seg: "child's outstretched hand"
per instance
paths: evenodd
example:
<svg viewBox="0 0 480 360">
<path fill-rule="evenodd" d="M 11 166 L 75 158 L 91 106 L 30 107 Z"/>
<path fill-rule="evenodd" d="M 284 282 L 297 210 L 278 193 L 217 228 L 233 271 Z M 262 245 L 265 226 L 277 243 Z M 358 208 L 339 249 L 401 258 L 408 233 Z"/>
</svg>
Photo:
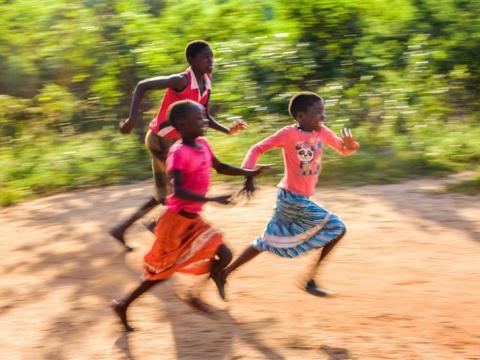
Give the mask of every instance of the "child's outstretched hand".
<svg viewBox="0 0 480 360">
<path fill-rule="evenodd" d="M 248 128 L 248 124 L 243 120 L 236 120 L 233 125 L 229 128 L 228 135 L 232 135 L 240 131 Z"/>
<path fill-rule="evenodd" d="M 251 176 L 255 177 L 263 173 L 267 170 L 271 168 L 272 166 L 271 164 L 267 164 L 265 165 L 261 165 L 257 166 L 257 167 L 254 171 Z"/>
<path fill-rule="evenodd" d="M 216 202 L 222 204 L 229 204 L 231 203 L 233 199 L 233 195 L 231 194 L 227 195 L 217 196 L 210 199 L 210 201 Z"/>
<path fill-rule="evenodd" d="M 351 129 L 343 128 L 341 132 L 341 138 L 343 142 L 343 143 L 348 150 L 355 150 L 358 148 L 358 144 L 355 139 L 352 133 Z"/>
<path fill-rule="evenodd" d="M 263 173 L 267 170 L 271 168 L 272 164 L 267 164 L 269 165 L 260 165 L 253 171 L 251 175 L 246 177 L 244 184 L 242 188 L 239 192 L 238 195 L 242 195 L 246 196 L 247 200 L 250 200 L 253 194 L 256 190 L 256 188 L 254 178 L 255 177 Z"/>
<path fill-rule="evenodd" d="M 119 124 L 120 132 L 124 134 L 130 133 L 132 131 L 134 123 L 133 125 L 133 122 L 128 118 L 124 120 L 120 120 Z"/>
<path fill-rule="evenodd" d="M 244 195 L 249 201 L 256 189 L 254 178 L 249 176 L 250 177 L 246 177 L 244 184 L 242 188 L 238 193 L 238 195 Z"/>
</svg>

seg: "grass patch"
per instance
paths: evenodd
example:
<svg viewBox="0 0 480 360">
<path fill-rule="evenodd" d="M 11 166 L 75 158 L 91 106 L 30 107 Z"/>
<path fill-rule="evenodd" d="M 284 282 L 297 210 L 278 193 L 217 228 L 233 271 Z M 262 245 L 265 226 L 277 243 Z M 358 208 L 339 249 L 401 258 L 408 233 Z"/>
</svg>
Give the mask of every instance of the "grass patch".
<svg viewBox="0 0 480 360">
<path fill-rule="evenodd" d="M 0 178 L 0 205 L 10 205 L 19 201 L 76 189 L 123 183 L 144 179 L 150 176 L 150 164 L 147 153 L 135 137 L 120 136 L 110 131 L 101 131 L 96 133 L 88 133 L 69 138 L 53 137 L 43 137 L 14 143 L 6 149 L 5 147 L 0 148 L 0 167 L 2 171 Z"/>
</svg>

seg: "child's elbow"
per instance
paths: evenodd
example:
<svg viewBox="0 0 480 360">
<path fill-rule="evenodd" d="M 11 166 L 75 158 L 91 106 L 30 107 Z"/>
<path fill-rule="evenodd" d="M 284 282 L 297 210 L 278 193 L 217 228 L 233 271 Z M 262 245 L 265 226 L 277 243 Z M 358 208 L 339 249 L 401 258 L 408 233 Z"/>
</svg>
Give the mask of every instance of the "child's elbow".
<svg viewBox="0 0 480 360">
<path fill-rule="evenodd" d="M 138 82 L 135 89 L 135 92 L 139 94 L 144 94 L 146 92 L 148 85 L 143 79 L 142 81 Z"/>
<path fill-rule="evenodd" d="M 258 144 L 253 146 L 248 150 L 247 155 L 246 157 L 249 158 L 253 157 L 257 158 L 261 156 L 265 151 L 262 147 L 262 146 Z"/>
</svg>

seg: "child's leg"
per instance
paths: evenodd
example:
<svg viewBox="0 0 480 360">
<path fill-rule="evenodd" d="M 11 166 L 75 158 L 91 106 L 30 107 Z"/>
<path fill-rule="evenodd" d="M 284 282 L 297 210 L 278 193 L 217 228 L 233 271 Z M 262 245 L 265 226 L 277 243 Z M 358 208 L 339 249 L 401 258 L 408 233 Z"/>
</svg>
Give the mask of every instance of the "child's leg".
<svg viewBox="0 0 480 360">
<path fill-rule="evenodd" d="M 224 274 L 225 280 L 230 274 L 232 272 L 238 268 L 238 267 L 251 260 L 255 257 L 261 252 L 252 246 L 249 246 L 249 247 L 245 249 L 243 253 L 229 266 L 224 270 Z"/>
<path fill-rule="evenodd" d="M 170 146 L 173 144 L 174 140 L 162 138 L 153 134 L 150 130 L 145 137 L 145 144 L 150 153 L 152 162 L 152 169 L 155 187 L 155 197 L 160 204 L 165 205 L 166 196 L 171 193 L 170 183 L 166 171 L 166 160 Z M 155 233 L 155 229 L 158 217 L 151 220 L 145 225 L 147 229 L 153 233 Z"/>
<path fill-rule="evenodd" d="M 220 295 L 223 300 L 225 300 L 225 290 L 224 292 L 225 280 L 223 271 L 226 267 L 232 260 L 232 254 L 229 248 L 223 243 L 218 249 L 216 255 L 217 259 L 213 261 L 212 268 L 211 266 L 210 276 L 214 281 L 216 285 Z"/>
<path fill-rule="evenodd" d="M 344 236 L 347 230 L 344 230 L 338 237 L 323 247 L 321 251 L 318 259 L 315 263 L 309 275 L 309 279 L 306 285 L 306 290 L 310 293 L 317 296 L 326 296 L 327 292 L 320 288 L 318 288 L 314 280 L 314 278 L 317 273 L 321 263 L 325 258 L 337 244 Z"/>
<path fill-rule="evenodd" d="M 311 277 L 312 278 L 315 276 L 321 263 L 324 259 L 344 236 L 346 232 L 346 230 L 344 230 L 337 238 L 330 242 L 322 248 L 320 255 L 312 270 Z"/>
<path fill-rule="evenodd" d="M 110 234 L 121 243 L 124 245 L 127 251 L 134 250 L 124 242 L 124 232 L 136 221 L 160 204 L 164 204 L 165 198 L 170 192 L 169 182 L 166 173 L 166 159 L 168 151 L 174 140 L 161 138 L 155 135 L 149 130 L 146 135 L 145 140 L 145 144 L 151 155 L 152 169 L 155 186 L 155 195 L 153 196 L 145 203 L 129 218 L 111 230 Z M 156 223 L 152 223 L 146 226 L 149 230 L 155 228 Z"/>
<path fill-rule="evenodd" d="M 126 312 L 130 304 L 136 299 L 151 288 L 156 284 L 165 280 L 144 280 L 135 290 L 123 299 L 119 300 L 114 300 L 112 305 L 113 309 L 119 318 L 123 325 L 126 331 L 132 331 L 135 329 L 128 325 Z"/>
<path fill-rule="evenodd" d="M 256 249 L 251 246 L 244 250 L 244 251 L 230 266 L 226 267 L 231 260 L 232 256 L 230 250 L 227 249 L 230 254 L 227 262 L 224 262 L 216 267 L 212 266 L 211 276 L 215 282 L 221 297 L 225 301 L 225 290 L 224 290 L 227 278 L 231 272 L 240 266 L 256 257 L 260 252 Z"/>
<path fill-rule="evenodd" d="M 127 219 L 112 229 L 109 233 L 125 247 L 128 252 L 134 249 L 128 245 L 125 241 L 124 236 L 125 231 L 136 221 L 142 217 L 147 213 L 156 207 L 160 203 L 156 199 L 152 197 L 145 203 L 133 214 Z"/>
</svg>

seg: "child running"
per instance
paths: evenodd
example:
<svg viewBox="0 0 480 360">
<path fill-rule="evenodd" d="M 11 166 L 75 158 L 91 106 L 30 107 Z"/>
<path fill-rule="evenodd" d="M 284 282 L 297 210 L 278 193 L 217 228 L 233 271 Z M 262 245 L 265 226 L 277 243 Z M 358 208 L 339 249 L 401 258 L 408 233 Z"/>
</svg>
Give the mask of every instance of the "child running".
<svg viewBox="0 0 480 360">
<path fill-rule="evenodd" d="M 172 180 L 173 193 L 166 197 L 166 211 L 158 220 L 155 232 L 156 239 L 151 249 L 144 257 L 144 279 L 134 291 L 121 300 L 114 300 L 113 308 L 127 332 L 134 330 L 127 322 L 127 309 L 132 302 L 155 285 L 167 279 L 176 272 L 200 275 L 209 273 L 217 286 L 221 297 L 225 297 L 221 279 L 221 272 L 232 259 L 231 250 L 223 243 L 222 235 L 202 219 L 200 213 L 205 202 L 216 202 L 222 204 L 229 204 L 232 195 L 210 197 L 206 196 L 210 183 L 210 174 L 212 166 L 219 174 L 255 177 L 265 170 L 268 166 L 260 166 L 254 170 L 237 168 L 221 162 L 213 154 L 209 144 L 203 136 L 208 123 L 203 106 L 190 100 L 177 102 L 171 106 L 168 117 L 170 122 L 181 135 L 181 139 L 171 147 L 166 161 L 167 171 Z"/>
<path fill-rule="evenodd" d="M 275 211 L 262 236 L 258 238 L 229 266 L 223 271 L 222 278 L 222 287 L 230 274 L 240 266 L 256 257 L 260 252 L 268 251 L 282 257 L 293 258 L 312 250 L 323 248 L 305 285 L 305 290 L 316 296 L 325 296 L 329 293 L 316 285 L 314 277 L 320 264 L 344 235 L 346 230 L 344 223 L 336 216 L 309 199 L 313 193 L 321 170 L 321 157 L 325 147 L 329 146 L 345 156 L 355 153 L 359 146 L 349 129 L 343 129 L 341 137 L 337 137 L 324 123 L 325 119 L 324 103 L 321 97 L 312 92 L 302 92 L 292 97 L 289 106 L 289 113 L 296 120 L 296 124 L 284 127 L 276 133 L 251 147 L 242 165 L 246 169 L 254 168 L 260 155 L 274 148 L 281 148 L 283 153 L 285 173 L 280 183 Z M 247 179 L 251 186 L 253 181 Z"/>
<path fill-rule="evenodd" d="M 132 247 L 125 242 L 124 235 L 125 231 L 137 220 L 153 209 L 159 204 L 164 203 L 166 196 L 170 191 L 165 172 L 165 163 L 167 154 L 170 147 L 180 136 L 179 132 L 167 120 L 167 111 L 170 105 L 177 101 L 186 100 L 192 100 L 204 106 L 207 112 L 209 127 L 227 134 L 231 135 L 247 127 L 246 123 L 242 121 L 236 122 L 232 127 L 227 128 L 216 122 L 208 112 L 208 106 L 211 89 L 211 74 L 213 70 L 213 53 L 209 44 L 202 40 L 197 40 L 188 44 L 185 51 L 187 60 L 190 66 L 185 72 L 164 77 L 163 76 L 146 79 L 138 83 L 134 92 L 128 119 L 121 121 L 119 125 L 121 133 L 130 133 L 135 125 L 138 115 L 139 108 L 144 94 L 148 91 L 160 89 L 166 89 L 158 114 L 151 122 L 145 138 L 145 144 L 151 155 L 155 187 L 155 194 L 127 219 L 110 230 L 110 234 L 124 246 L 127 251 L 131 251 Z M 147 227 L 152 231 L 155 225 L 154 222 Z"/>
</svg>

